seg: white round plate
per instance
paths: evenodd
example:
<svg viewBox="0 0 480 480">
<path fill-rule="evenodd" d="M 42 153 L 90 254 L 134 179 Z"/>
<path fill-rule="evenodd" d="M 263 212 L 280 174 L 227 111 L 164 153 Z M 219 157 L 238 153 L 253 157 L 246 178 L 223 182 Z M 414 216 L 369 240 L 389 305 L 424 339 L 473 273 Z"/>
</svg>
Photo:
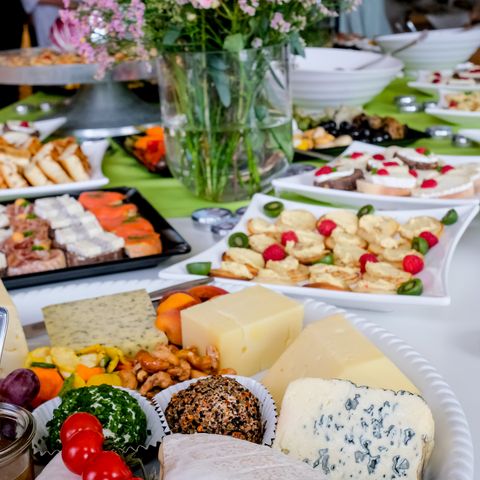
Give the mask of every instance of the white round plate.
<svg viewBox="0 0 480 480">
<path fill-rule="evenodd" d="M 444 108 L 436 107 L 429 107 L 424 111 L 428 114 L 450 123 L 458 125 L 465 127 L 469 127 L 474 128 L 480 126 L 480 112 L 463 111 Z"/>
</svg>

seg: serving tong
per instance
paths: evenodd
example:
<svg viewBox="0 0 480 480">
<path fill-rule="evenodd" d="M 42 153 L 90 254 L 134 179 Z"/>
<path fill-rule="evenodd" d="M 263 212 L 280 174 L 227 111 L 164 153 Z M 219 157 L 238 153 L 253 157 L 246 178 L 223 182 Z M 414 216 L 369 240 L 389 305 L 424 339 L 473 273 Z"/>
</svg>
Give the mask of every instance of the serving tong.
<svg viewBox="0 0 480 480">
<path fill-rule="evenodd" d="M 168 286 L 149 293 L 150 298 L 155 309 L 158 304 L 167 294 L 175 292 L 179 290 L 186 289 L 196 286 L 209 284 L 213 282 L 213 278 L 210 277 L 202 278 Z M 24 326 L 23 328 L 27 339 L 35 338 L 46 334 L 46 327 L 44 322 L 40 321 Z M 0 349 L 2 346 L 2 326 L 0 322 Z M 2 310 L 6 310 L 0 307 L 0 321 L 1 319 Z M 6 326 L 5 328 L 5 336 L 6 334 Z"/>
</svg>

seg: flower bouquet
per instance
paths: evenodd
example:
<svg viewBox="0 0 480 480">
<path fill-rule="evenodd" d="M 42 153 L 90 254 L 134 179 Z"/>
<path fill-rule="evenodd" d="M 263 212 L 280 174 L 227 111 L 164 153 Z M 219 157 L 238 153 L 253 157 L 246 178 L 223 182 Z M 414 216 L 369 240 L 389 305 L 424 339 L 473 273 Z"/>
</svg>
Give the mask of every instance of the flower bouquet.
<svg viewBox="0 0 480 480">
<path fill-rule="evenodd" d="M 309 23 L 317 22 L 326 16 L 335 16 L 341 8 L 352 8 L 359 0 L 184 0 L 84 0 L 76 10 L 68 10 L 63 13 L 64 21 L 77 24 L 79 50 L 91 61 L 98 61 L 103 72 L 121 55 L 135 50 L 139 58 L 157 57 L 162 119 L 164 128 L 168 164 L 172 173 L 195 195 L 213 201 L 238 200 L 270 188 L 271 179 L 285 171 L 293 156 L 289 75 L 289 51 L 300 54 L 304 48 L 301 33 Z"/>
</svg>

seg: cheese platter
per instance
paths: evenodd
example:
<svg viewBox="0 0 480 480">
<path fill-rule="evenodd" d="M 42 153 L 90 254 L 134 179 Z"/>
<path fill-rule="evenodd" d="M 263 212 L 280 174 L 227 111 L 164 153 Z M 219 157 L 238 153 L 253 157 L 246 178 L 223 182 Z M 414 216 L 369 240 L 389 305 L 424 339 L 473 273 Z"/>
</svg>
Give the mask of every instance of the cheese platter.
<svg viewBox="0 0 480 480">
<path fill-rule="evenodd" d="M 173 342 L 172 332 L 164 328 L 166 345 L 177 354 L 188 336 L 203 324 L 207 329 L 205 342 L 213 341 L 218 350 L 221 369 L 238 356 L 239 364 L 252 365 L 251 378 L 203 376 L 192 385 L 177 383 L 173 395 L 157 383 L 155 392 L 164 398 L 154 404 L 167 436 L 162 436 L 159 457 L 164 480 L 175 480 L 186 474 L 198 473 L 196 478 L 209 479 L 214 471 L 222 478 L 228 478 L 228 470 L 247 480 L 266 478 L 278 469 L 285 474 L 280 478 L 309 478 L 313 471 L 320 478 L 336 478 L 354 468 L 358 479 L 371 477 L 371 468 L 380 475 L 388 474 L 395 478 L 448 479 L 473 480 L 473 459 L 470 432 L 461 407 L 453 392 L 427 360 L 398 338 L 377 325 L 345 311 L 313 299 L 292 300 L 264 287 L 247 288 L 215 280 L 213 285 L 194 290 L 203 299 L 192 305 L 178 303 L 181 295 L 195 295 L 185 287 L 167 296 L 157 307 L 157 318 L 171 310 L 173 298 L 182 319 L 190 318 L 190 325 L 182 325 L 182 343 Z M 259 393 L 258 387 L 272 395 L 277 408 L 276 414 L 270 407 L 270 418 L 278 416 L 278 426 L 273 431 L 273 448 L 257 445 L 228 432 L 228 423 L 213 424 L 203 433 L 189 434 L 183 421 L 177 427 L 168 408 L 181 417 L 181 391 L 189 394 L 189 407 L 198 415 L 207 400 L 201 384 L 209 385 L 206 391 L 220 395 L 215 401 L 207 403 L 214 410 L 221 407 L 222 382 L 232 381 L 241 381 L 228 386 L 242 392 L 242 398 L 253 394 L 262 409 L 270 400 Z M 26 363 L 35 373 L 54 361 L 51 368 L 63 373 L 65 380 L 85 372 L 82 362 L 88 362 L 95 348 L 72 349 L 78 364 L 73 374 L 65 371 L 66 353 L 70 347 L 59 345 L 54 337 L 44 337 L 47 346 L 29 352 Z M 108 385 L 94 388 L 92 381 L 89 386 L 76 386 L 62 397 L 64 405 L 55 399 L 49 408 L 54 418 L 64 418 L 54 413 L 62 405 L 62 415 L 74 411 L 74 398 L 89 394 L 116 395 Z M 69 471 L 72 462 L 58 454 L 38 478 L 53 480 L 81 478 Z M 395 434 L 374 422 L 386 401 L 396 407 L 387 414 L 389 425 L 395 425 L 400 414 L 406 421 Z M 103 287 L 104 301 L 111 304 L 117 292 L 138 289 L 139 283 L 119 281 Z M 47 416 L 43 416 L 48 401 L 32 412 L 39 419 L 42 435 L 58 434 L 59 419 L 50 424 Z M 78 292 L 74 286 L 44 289 L 52 302 L 69 299 Z M 215 456 L 220 458 L 232 449 L 251 453 L 216 462 L 203 452 L 199 458 L 194 451 L 204 452 L 208 445 L 219 445 Z M 372 422 L 361 428 L 350 412 L 358 407 L 371 405 Z M 121 358 L 108 375 L 122 377 L 123 366 L 132 360 L 146 366 L 139 352 L 133 357 Z M 337 417 L 336 423 L 344 427 L 337 433 L 319 420 L 321 411 Z M 236 322 L 224 330 L 215 332 L 215 324 L 223 315 L 234 316 Z M 321 397 L 305 395 L 304 388 L 315 392 L 327 387 L 331 400 L 323 405 Z M 362 439 L 371 435 L 370 454 L 360 457 L 354 451 L 361 451 Z M 300 422 L 311 422 L 316 418 L 316 427 L 299 435 L 295 432 Z M 266 470 L 252 461 L 254 457 L 270 459 L 271 469 Z M 276 330 L 290 332 L 284 340 L 272 342 L 271 334 Z M 329 448 L 329 461 L 317 462 L 319 448 Z M 352 447 L 340 448 L 345 431 L 351 432 Z M 324 465 L 333 466 L 334 477 L 324 475 Z M 204 309 L 210 313 L 210 329 L 204 322 Z M 150 287 L 169 286 L 169 282 L 156 281 Z M 83 342 L 86 346 L 91 339 L 85 331 Z M 64 310 L 64 321 L 74 323 Z M 300 330 L 291 329 L 300 319 Z M 46 308 L 47 332 L 51 331 Z M 108 322 L 107 330 L 118 331 Z M 62 351 L 63 366 L 57 365 Z M 267 355 L 269 361 L 262 365 L 261 360 Z M 110 334 L 111 343 L 115 343 L 115 335 Z M 328 436 L 317 435 L 324 429 Z M 250 346 L 242 351 L 243 342 Z M 256 314 L 247 317 L 246 311 Z M 269 331 L 271 335 L 257 335 Z"/>
</svg>

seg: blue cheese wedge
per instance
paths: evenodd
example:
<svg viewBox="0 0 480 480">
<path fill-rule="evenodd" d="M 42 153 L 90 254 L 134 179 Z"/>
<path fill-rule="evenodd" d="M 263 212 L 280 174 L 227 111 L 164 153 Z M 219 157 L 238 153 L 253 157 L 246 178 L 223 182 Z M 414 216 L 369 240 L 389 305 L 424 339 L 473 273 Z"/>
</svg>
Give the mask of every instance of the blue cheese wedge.
<svg viewBox="0 0 480 480">
<path fill-rule="evenodd" d="M 421 397 L 404 391 L 396 392 L 357 386 L 350 382 L 341 380 L 325 380 L 317 378 L 303 378 L 290 383 L 285 394 L 279 419 L 274 447 L 308 464 L 326 475 L 330 480 L 361 479 L 417 480 L 421 478 L 433 448 L 434 422 L 430 409 Z"/>
<path fill-rule="evenodd" d="M 140 349 L 152 350 L 157 343 L 167 344 L 167 339 L 164 333 L 156 328 L 154 324 L 156 315 L 148 293 L 144 290 L 134 291 L 90 299 L 48 306 L 42 309 L 47 330 L 52 346 L 63 346 L 77 349 L 97 343 L 116 346 L 129 355 L 133 355 Z"/>
</svg>

